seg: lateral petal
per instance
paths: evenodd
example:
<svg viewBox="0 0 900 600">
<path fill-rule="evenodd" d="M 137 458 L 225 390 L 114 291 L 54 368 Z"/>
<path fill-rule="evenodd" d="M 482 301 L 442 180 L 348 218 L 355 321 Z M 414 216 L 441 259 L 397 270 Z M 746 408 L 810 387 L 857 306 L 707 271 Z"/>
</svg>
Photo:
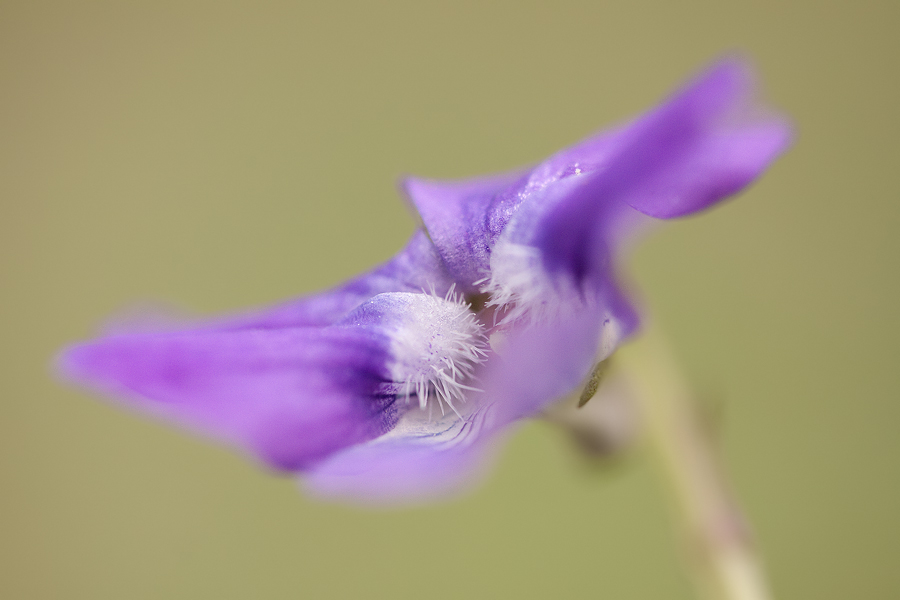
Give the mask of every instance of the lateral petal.
<svg viewBox="0 0 900 600">
<path fill-rule="evenodd" d="M 124 404 L 241 447 L 275 469 L 290 471 L 303 469 L 342 448 L 380 436 L 394 426 L 397 416 L 392 397 L 378 392 L 387 379 L 387 341 L 381 334 L 361 328 L 338 327 L 322 329 L 303 328 L 224 331 L 194 331 L 116 336 L 70 347 L 58 361 L 64 376 L 121 400 Z"/>
<path fill-rule="evenodd" d="M 379 294 L 389 292 L 412 292 L 433 291 L 440 296 L 446 294 L 454 282 L 437 251 L 425 232 L 419 229 L 411 237 L 406 246 L 387 262 L 333 289 L 241 315 L 230 317 L 214 322 L 211 326 L 223 329 L 272 328 L 303 326 L 322 326 L 334 323 L 367 300 Z"/>
</svg>

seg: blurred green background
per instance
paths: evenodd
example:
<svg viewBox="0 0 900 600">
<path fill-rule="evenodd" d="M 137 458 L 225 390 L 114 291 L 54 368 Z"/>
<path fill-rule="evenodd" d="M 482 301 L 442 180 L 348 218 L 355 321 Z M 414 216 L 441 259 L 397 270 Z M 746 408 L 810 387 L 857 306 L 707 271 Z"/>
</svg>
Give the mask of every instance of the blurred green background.
<svg viewBox="0 0 900 600">
<path fill-rule="evenodd" d="M 667 506 L 649 462 L 639 453 L 621 467 L 597 474 L 578 461 L 558 434 L 539 424 L 528 424 L 511 440 L 488 483 L 462 499 L 414 509 L 376 510 L 316 502 L 229 451 L 129 414 L 55 382 L 48 363 L 60 345 L 89 336 L 108 315 L 138 301 L 159 300 L 204 313 L 264 304 L 330 286 L 391 256 L 415 226 L 394 186 L 402 172 L 435 177 L 469 176 L 530 163 L 605 126 L 650 107 L 682 80 L 725 51 L 741 49 L 756 61 L 768 98 L 794 118 L 800 135 L 794 148 L 744 196 L 700 218 L 671 224 L 641 246 L 632 259 L 632 275 L 697 387 L 721 399 L 724 456 L 757 535 L 778 598 L 900 598 L 900 479 L 898 469 L 898 226 L 900 2 L 506 2 L 406 3 L 220 2 L 5 2 L 0 3 L 0 386 L 0 597 L 97 599 L 204 598 L 692 598 L 680 566 Z"/>
</svg>

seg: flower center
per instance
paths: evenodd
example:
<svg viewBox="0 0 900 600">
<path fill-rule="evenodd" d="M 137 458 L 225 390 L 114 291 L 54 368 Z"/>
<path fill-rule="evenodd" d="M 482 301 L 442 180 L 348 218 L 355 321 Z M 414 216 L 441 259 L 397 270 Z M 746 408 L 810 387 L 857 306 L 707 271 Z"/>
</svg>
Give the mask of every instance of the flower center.
<svg viewBox="0 0 900 600">
<path fill-rule="evenodd" d="M 424 408 L 430 398 L 435 398 L 443 413 L 445 404 L 459 414 L 454 402 L 465 400 L 466 391 L 480 391 L 466 384 L 472 380 L 476 366 L 486 359 L 487 343 L 484 328 L 466 302 L 451 289 L 446 296 L 440 297 L 433 294 L 396 294 L 402 303 L 402 318 L 390 335 L 394 362 L 391 366 L 392 379 L 399 385 L 398 394 L 403 395 L 408 403 L 412 396 L 417 397 L 420 408 Z"/>
</svg>

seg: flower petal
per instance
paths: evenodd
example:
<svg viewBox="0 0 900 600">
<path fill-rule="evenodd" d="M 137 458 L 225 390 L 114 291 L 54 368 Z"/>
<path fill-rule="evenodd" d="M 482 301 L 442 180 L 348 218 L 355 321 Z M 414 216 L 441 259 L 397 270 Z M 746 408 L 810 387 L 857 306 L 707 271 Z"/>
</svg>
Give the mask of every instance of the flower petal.
<svg viewBox="0 0 900 600">
<path fill-rule="evenodd" d="M 483 329 L 465 304 L 450 294 L 445 298 L 423 293 L 392 292 L 375 295 L 331 326 L 225 330 L 195 329 L 186 331 L 112 336 L 68 349 L 60 360 L 63 373 L 72 379 L 124 400 L 127 404 L 245 448 L 275 468 L 292 471 L 305 470 L 332 453 L 386 434 L 409 407 L 396 403 L 397 395 L 428 394 L 442 395 L 440 401 L 451 408 L 467 387 L 461 380 L 483 360 Z"/>
<path fill-rule="evenodd" d="M 418 212 L 431 239 L 437 247 L 444 262 L 463 292 L 477 292 L 474 282 L 482 278 L 488 267 L 490 248 L 508 221 L 507 204 L 498 194 L 510 188 L 528 172 L 521 170 L 493 176 L 455 181 L 442 181 L 413 178 L 407 178 L 402 183 L 403 189 Z"/>
<path fill-rule="evenodd" d="M 666 219 L 695 213 L 742 189 L 754 179 L 790 144 L 790 128 L 782 117 L 767 115 L 753 104 L 751 69 L 738 59 L 724 59 L 655 110 L 627 124 L 599 134 L 558 153 L 532 169 L 489 178 L 457 182 L 408 180 L 405 186 L 439 252 L 458 283 L 471 292 L 489 271 L 490 256 L 500 239 L 531 245 L 544 250 L 548 269 L 567 268 L 579 279 L 598 262 L 604 263 L 639 220 L 639 214 Z"/>
<path fill-rule="evenodd" d="M 485 417 L 485 431 L 497 430 L 517 420 L 537 415 L 547 404 L 570 394 L 584 383 L 596 362 L 609 356 L 623 339 L 624 325 L 610 318 L 601 307 L 589 305 L 581 309 L 535 325 L 511 330 L 503 342 L 499 360 L 492 362 L 481 383 L 485 394 L 492 401 Z"/>
<path fill-rule="evenodd" d="M 743 188 L 759 175 L 790 143 L 790 129 L 781 118 L 755 117 L 751 105 L 751 76 L 745 64 L 728 59 L 716 65 L 661 107 L 638 121 L 618 138 L 616 151 L 601 168 L 573 180 L 564 193 L 543 200 L 543 206 L 523 205 L 519 214 L 531 212 L 543 213 L 534 228 L 531 243 L 542 250 L 548 271 L 567 270 L 582 280 L 589 271 L 598 272 L 609 260 L 610 238 L 621 230 L 621 223 L 627 214 L 626 205 L 646 215 L 664 219 L 682 216 L 704 209 Z"/>
<path fill-rule="evenodd" d="M 302 477 L 303 487 L 313 494 L 328 498 L 341 498 L 372 503 L 414 503 L 463 492 L 487 472 L 496 440 L 493 436 L 479 436 L 476 431 L 483 419 L 483 414 L 467 414 L 464 421 L 451 412 L 441 415 L 427 409 L 411 408 L 390 433 L 371 442 L 350 448 L 317 465 Z"/>
<path fill-rule="evenodd" d="M 221 329 L 270 328 L 330 325 L 370 298 L 384 292 L 413 292 L 432 291 L 439 295 L 445 295 L 454 283 L 433 245 L 425 232 L 420 229 L 413 234 L 405 247 L 386 263 L 331 290 L 242 315 L 227 318 L 213 323 L 213 327 Z"/>
<path fill-rule="evenodd" d="M 378 436 L 389 430 L 397 420 L 392 397 L 378 394 L 387 377 L 387 339 L 364 328 L 335 327 L 323 329 L 296 328 L 276 330 L 199 331 L 117 336 L 71 347 L 61 356 L 60 365 L 65 376 L 123 400 L 126 404 L 245 448 L 275 469 L 300 470 L 340 449 Z"/>
</svg>

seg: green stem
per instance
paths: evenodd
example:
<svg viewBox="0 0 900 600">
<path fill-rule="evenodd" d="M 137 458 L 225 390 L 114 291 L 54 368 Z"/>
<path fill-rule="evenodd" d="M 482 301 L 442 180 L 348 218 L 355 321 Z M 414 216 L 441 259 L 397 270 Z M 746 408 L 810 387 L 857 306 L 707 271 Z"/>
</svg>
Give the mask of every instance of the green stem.
<svg viewBox="0 0 900 600">
<path fill-rule="evenodd" d="M 690 563 L 703 596 L 712 600 L 770 600 L 770 595 L 743 516 L 727 485 L 708 431 L 698 413 L 691 392 L 682 377 L 662 337 L 649 327 L 637 342 L 621 350 L 616 357 L 630 378 L 640 404 L 647 433 L 672 494 L 688 544 Z"/>
</svg>

